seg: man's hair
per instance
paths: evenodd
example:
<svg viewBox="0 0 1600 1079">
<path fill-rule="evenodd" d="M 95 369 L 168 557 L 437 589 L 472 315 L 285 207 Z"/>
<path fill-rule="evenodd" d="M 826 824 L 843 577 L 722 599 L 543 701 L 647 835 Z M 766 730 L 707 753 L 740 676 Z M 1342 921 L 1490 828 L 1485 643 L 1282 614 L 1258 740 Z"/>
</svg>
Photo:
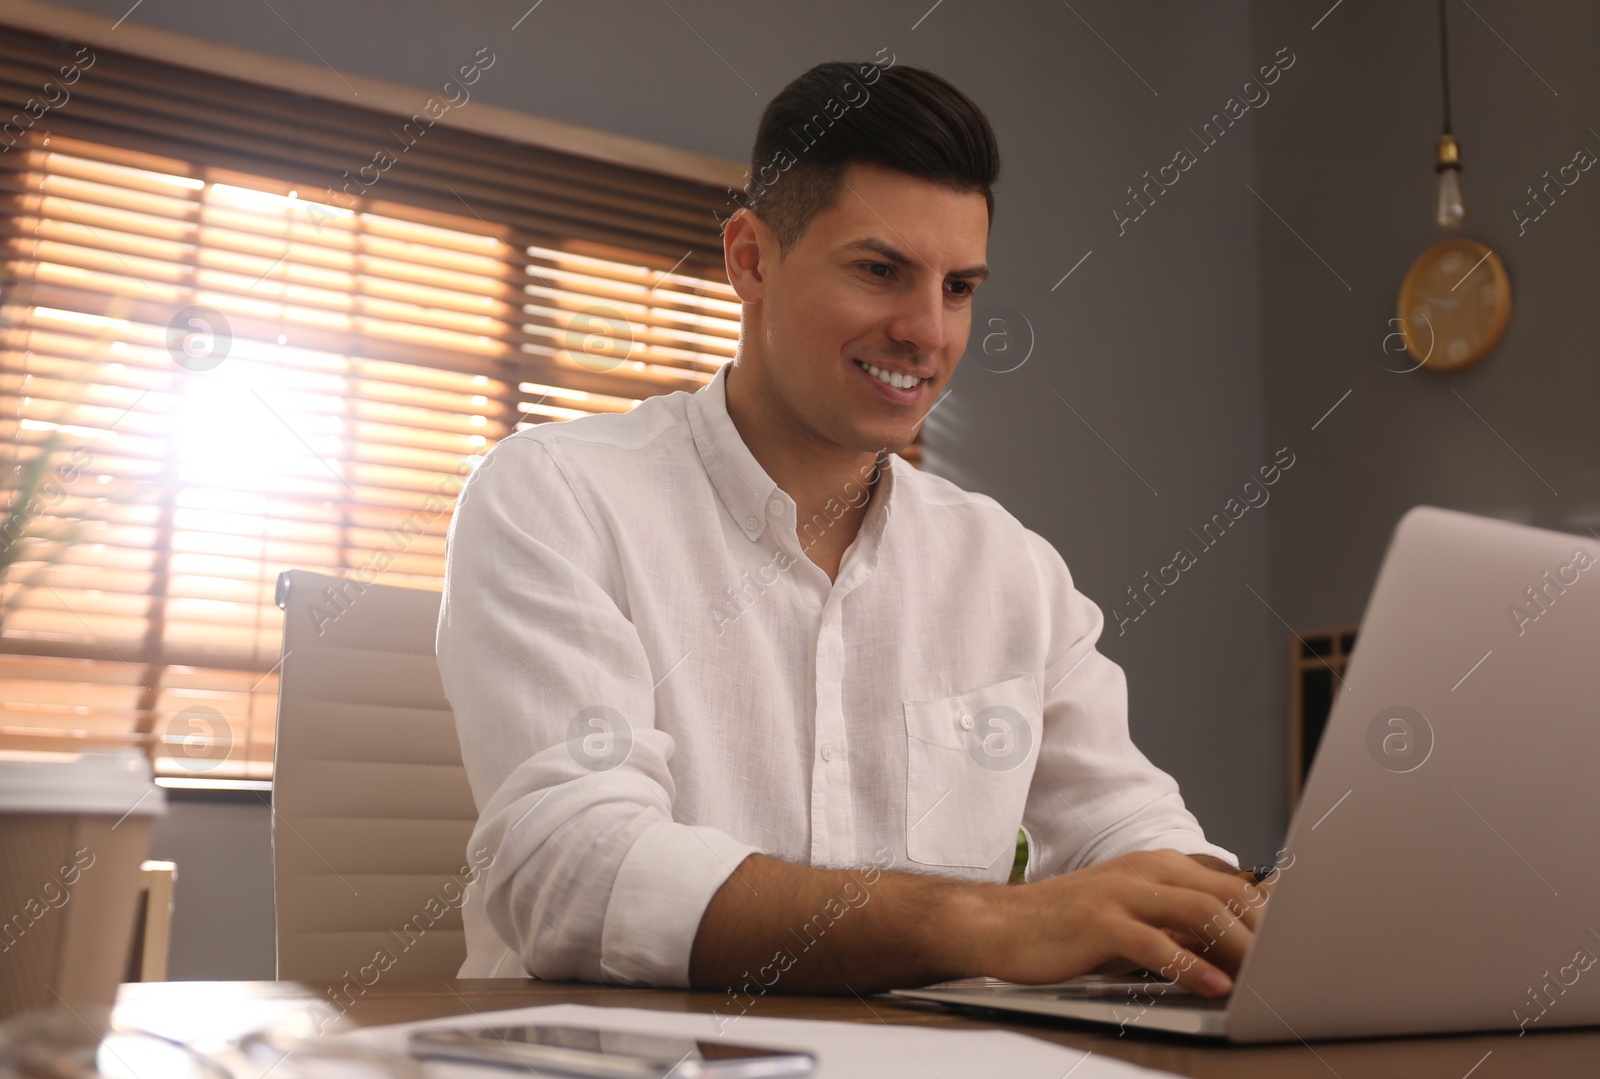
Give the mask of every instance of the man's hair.
<svg viewBox="0 0 1600 1079">
<path fill-rule="evenodd" d="M 753 211 L 778 237 L 781 257 L 786 257 L 818 214 L 833 206 L 842 191 L 847 167 L 852 162 L 872 164 L 937 183 L 961 193 L 982 192 L 992 225 L 994 208 L 992 186 L 999 176 L 1000 158 L 996 138 L 983 110 L 951 83 L 924 68 L 834 61 L 818 64 L 789 83 L 764 109 L 757 132 L 743 205 Z"/>
</svg>

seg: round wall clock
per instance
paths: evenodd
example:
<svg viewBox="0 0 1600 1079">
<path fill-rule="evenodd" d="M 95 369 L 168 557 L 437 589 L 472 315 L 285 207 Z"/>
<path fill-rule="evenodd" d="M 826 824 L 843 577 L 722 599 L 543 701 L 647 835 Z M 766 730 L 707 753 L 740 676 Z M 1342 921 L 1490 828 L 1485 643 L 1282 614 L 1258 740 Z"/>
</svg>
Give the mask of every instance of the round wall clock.
<svg viewBox="0 0 1600 1079">
<path fill-rule="evenodd" d="M 1407 349 L 1420 365 L 1437 370 L 1454 370 L 1467 366 L 1485 357 L 1501 339 L 1508 323 L 1512 305 L 1509 280 L 1502 261 L 1491 249 L 1473 240 L 1457 237 L 1440 241 L 1421 253 L 1409 270 L 1400 289 L 1397 314 Z"/>
</svg>

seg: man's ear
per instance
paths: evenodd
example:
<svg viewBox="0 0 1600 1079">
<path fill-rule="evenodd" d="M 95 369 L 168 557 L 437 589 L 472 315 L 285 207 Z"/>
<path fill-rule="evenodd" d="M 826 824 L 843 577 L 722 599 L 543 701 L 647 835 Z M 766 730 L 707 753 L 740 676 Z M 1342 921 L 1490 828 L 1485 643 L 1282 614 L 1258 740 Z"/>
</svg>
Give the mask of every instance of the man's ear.
<svg viewBox="0 0 1600 1079">
<path fill-rule="evenodd" d="M 776 257 L 777 246 L 776 237 L 763 221 L 747 208 L 741 208 L 730 217 L 724 227 L 723 238 L 726 273 L 730 284 L 743 303 L 759 303 L 764 294 L 766 259 Z"/>
</svg>

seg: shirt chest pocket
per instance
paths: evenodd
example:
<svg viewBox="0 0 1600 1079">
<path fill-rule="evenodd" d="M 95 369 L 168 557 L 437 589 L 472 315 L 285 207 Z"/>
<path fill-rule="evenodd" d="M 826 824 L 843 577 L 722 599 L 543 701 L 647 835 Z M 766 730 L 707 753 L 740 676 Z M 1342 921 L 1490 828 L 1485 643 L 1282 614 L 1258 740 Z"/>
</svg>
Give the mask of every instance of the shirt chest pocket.
<svg viewBox="0 0 1600 1079">
<path fill-rule="evenodd" d="M 1042 736 L 1041 703 L 1033 676 L 1024 674 L 953 697 L 903 703 L 907 736 L 906 850 L 911 861 L 931 866 L 988 867 L 1013 852 Z"/>
</svg>

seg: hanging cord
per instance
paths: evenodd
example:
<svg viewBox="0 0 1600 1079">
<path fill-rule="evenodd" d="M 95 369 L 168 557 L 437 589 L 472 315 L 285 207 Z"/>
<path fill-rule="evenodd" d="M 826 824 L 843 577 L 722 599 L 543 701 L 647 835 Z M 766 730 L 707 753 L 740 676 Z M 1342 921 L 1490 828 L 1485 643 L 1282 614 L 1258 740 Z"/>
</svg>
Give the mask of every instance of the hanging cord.
<svg viewBox="0 0 1600 1079">
<path fill-rule="evenodd" d="M 1446 10 L 1446 0 L 1438 0 L 1441 52 L 1441 70 L 1443 113 L 1443 134 L 1452 134 L 1451 121 L 1451 108 Z"/>
</svg>

